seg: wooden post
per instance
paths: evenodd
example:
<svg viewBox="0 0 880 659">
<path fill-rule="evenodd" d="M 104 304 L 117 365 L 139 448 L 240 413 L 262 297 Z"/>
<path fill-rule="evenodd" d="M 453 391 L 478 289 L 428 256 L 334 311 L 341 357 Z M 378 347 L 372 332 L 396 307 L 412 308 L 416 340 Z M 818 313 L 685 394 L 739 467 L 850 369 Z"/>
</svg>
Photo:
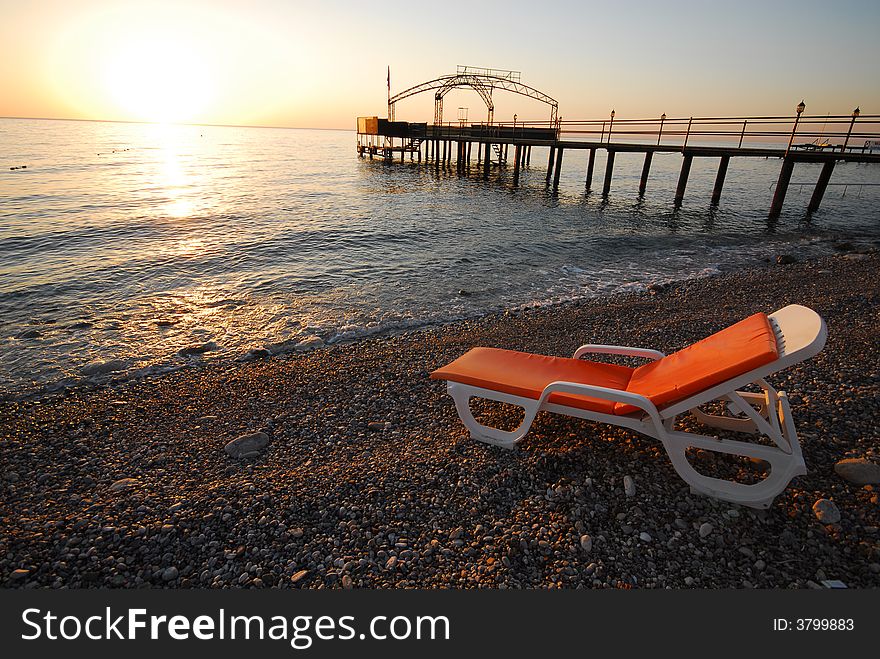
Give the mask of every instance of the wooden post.
<svg viewBox="0 0 880 659">
<path fill-rule="evenodd" d="M 719 165 L 719 167 L 714 186 L 711 199 L 710 205 L 717 206 L 719 202 L 727 171 L 730 157 L 728 156 L 722 156 Z"/>
<path fill-rule="evenodd" d="M 680 206 L 683 200 L 690 171 L 693 158 L 693 156 L 689 154 L 684 154 L 682 166 L 675 195 L 674 204 L 676 206 Z"/>
<path fill-rule="evenodd" d="M 483 175 L 484 179 L 488 179 L 489 175 L 491 146 L 490 143 L 486 142 L 484 150 L 483 171 Z"/>
<path fill-rule="evenodd" d="M 587 167 L 585 188 L 587 192 L 590 192 L 594 169 L 595 161 L 596 149 L 592 147 L 589 151 L 588 167 Z"/>
<path fill-rule="evenodd" d="M 652 161 L 653 153 L 652 151 L 646 151 L 638 192 L 639 196 L 644 195 Z"/>
<path fill-rule="evenodd" d="M 513 186 L 516 187 L 519 185 L 519 181 L 521 160 L 521 149 L 520 145 L 516 145 L 515 150 L 514 159 Z"/>
<path fill-rule="evenodd" d="M 478 142 L 478 149 L 477 164 L 480 165 L 482 161 L 482 154 L 483 146 L 482 142 Z"/>
<path fill-rule="evenodd" d="M 608 150 L 607 155 L 607 161 L 604 182 L 602 194 L 603 198 L 607 198 L 610 190 L 615 156 L 615 152 L 611 150 Z"/>
<path fill-rule="evenodd" d="M 467 146 L 467 153 L 466 158 L 468 167 L 470 166 L 471 158 L 471 153 L 472 141 L 468 141 Z"/>
<path fill-rule="evenodd" d="M 418 160 L 417 158 L 418 163 L 421 163 L 422 161 L 422 148 L 421 144 L 419 144 L 418 149 Z"/>
<path fill-rule="evenodd" d="M 406 153 L 404 143 L 402 139 L 401 142 L 401 155 L 400 162 L 403 163 L 405 162 L 405 155 Z"/>
<path fill-rule="evenodd" d="M 546 184 L 549 185 L 553 174 L 553 169 L 555 161 L 555 150 L 556 150 L 554 146 L 549 146 L 549 156 L 547 169 L 546 180 Z"/>
<path fill-rule="evenodd" d="M 775 217 L 780 214 L 784 201 L 793 170 L 794 162 L 793 158 L 785 157 L 780 172 L 770 210 L 770 217 Z"/>
<path fill-rule="evenodd" d="M 532 149 L 531 145 L 530 145 L 527 150 L 526 159 L 526 165 L 530 167 L 530 163 L 531 149 Z"/>
<path fill-rule="evenodd" d="M 835 160 L 832 158 L 825 162 L 819 176 L 819 178 L 808 206 L 808 213 L 812 213 L 818 210 L 835 166 Z"/>
<path fill-rule="evenodd" d="M 553 191 L 558 190 L 560 178 L 563 157 L 564 149 L 560 147 L 557 151 L 555 166 L 555 172 L 553 182 Z"/>
</svg>

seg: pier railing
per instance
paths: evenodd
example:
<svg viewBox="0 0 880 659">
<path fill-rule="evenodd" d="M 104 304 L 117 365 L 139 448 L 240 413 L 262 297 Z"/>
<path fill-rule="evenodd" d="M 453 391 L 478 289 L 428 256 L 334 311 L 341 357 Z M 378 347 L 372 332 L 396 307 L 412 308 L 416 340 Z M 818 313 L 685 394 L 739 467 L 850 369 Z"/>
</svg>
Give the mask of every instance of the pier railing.
<svg viewBox="0 0 880 659">
<path fill-rule="evenodd" d="M 560 138 L 599 143 L 627 143 L 677 147 L 683 148 L 692 142 L 709 143 L 740 148 L 783 144 L 794 150 L 851 152 L 880 151 L 880 115 L 863 115 L 856 111 L 850 115 L 821 115 L 722 117 L 667 117 L 627 119 L 618 119 L 613 116 L 601 119 L 556 122 L 555 128 Z M 496 122 L 498 126 L 522 130 L 532 127 L 548 127 L 548 121 L 515 121 L 511 122 Z"/>
</svg>

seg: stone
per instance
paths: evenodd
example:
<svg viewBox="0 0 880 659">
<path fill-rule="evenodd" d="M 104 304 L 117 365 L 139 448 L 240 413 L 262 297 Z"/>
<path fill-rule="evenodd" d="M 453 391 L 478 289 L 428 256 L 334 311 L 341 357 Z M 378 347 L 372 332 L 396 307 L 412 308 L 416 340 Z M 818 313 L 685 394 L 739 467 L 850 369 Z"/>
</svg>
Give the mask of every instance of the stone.
<svg viewBox="0 0 880 659">
<path fill-rule="evenodd" d="M 832 500 L 825 499 L 819 499 L 814 504 L 812 509 L 818 521 L 824 524 L 835 524 L 839 522 L 841 518 L 839 510 Z"/>
<path fill-rule="evenodd" d="M 880 483 L 880 466 L 865 459 L 859 458 L 852 458 L 839 461 L 835 464 L 834 469 L 835 473 L 842 478 L 848 481 L 859 485 L 876 484 Z"/>
<path fill-rule="evenodd" d="M 219 349 L 216 343 L 212 341 L 193 345 L 182 348 L 178 351 L 178 355 L 185 357 L 190 356 L 200 355 L 210 351 L 213 351 Z"/>
<path fill-rule="evenodd" d="M 301 352 L 323 347 L 325 345 L 323 340 L 318 335 L 310 335 L 296 344 L 293 349 Z"/>
<path fill-rule="evenodd" d="M 308 575 L 308 570 L 304 569 L 297 572 L 290 577 L 290 581 L 294 584 L 297 583 L 303 579 Z"/>
<path fill-rule="evenodd" d="M 6 472 L 3 477 L 7 482 L 14 483 L 18 482 L 20 479 L 20 475 L 16 472 Z"/>
<path fill-rule="evenodd" d="M 788 254 L 785 254 L 776 256 L 776 265 L 787 265 L 797 263 L 798 261 L 796 257 L 792 255 Z"/>
<path fill-rule="evenodd" d="M 353 585 L 353 583 L 352 578 L 348 575 L 347 574 L 342 577 L 342 585 L 344 589 L 352 589 Z"/>
<path fill-rule="evenodd" d="M 103 375 L 124 370 L 129 365 L 125 360 L 117 359 L 113 359 L 105 361 L 98 361 L 90 363 L 80 369 L 80 373 L 84 376 L 89 377 Z"/>
<path fill-rule="evenodd" d="M 18 339 L 25 339 L 38 338 L 41 336 L 41 332 L 35 328 L 32 328 L 21 331 L 17 336 Z"/>
<path fill-rule="evenodd" d="M 386 563 L 385 568 L 389 570 L 393 570 L 397 567 L 398 560 L 397 556 L 391 556 Z"/>
<path fill-rule="evenodd" d="M 699 534 L 700 538 L 705 538 L 713 532 L 714 528 L 712 524 L 708 522 L 704 522 L 699 528 Z"/>
<path fill-rule="evenodd" d="M 625 475 L 623 479 L 624 490 L 626 497 L 633 497 L 636 492 L 636 488 L 633 479 L 629 475 Z"/>
<path fill-rule="evenodd" d="M 116 492 L 125 490 L 130 488 L 135 487 L 140 484 L 138 479 L 134 478 L 125 478 L 114 481 L 109 487 L 110 492 Z"/>
<path fill-rule="evenodd" d="M 639 535 L 639 539 L 643 542 L 650 542 L 653 540 L 652 539 L 651 535 L 646 532 L 641 532 Z"/>
<path fill-rule="evenodd" d="M 368 429 L 372 431 L 385 431 L 385 423 L 383 422 L 373 421 L 368 423 Z"/>
<path fill-rule="evenodd" d="M 225 445 L 224 450 L 231 458 L 238 459 L 254 457 L 259 455 L 263 452 L 270 442 L 269 436 L 263 432 L 257 432 L 249 434 L 242 435 L 232 440 Z"/>
<path fill-rule="evenodd" d="M 687 576 L 684 581 L 685 585 L 689 587 L 693 586 L 695 582 L 694 578 L 690 576 Z"/>
<path fill-rule="evenodd" d="M 256 361 L 255 360 L 267 358 L 271 356 L 271 352 L 265 348 L 256 348 L 250 350 L 238 359 L 242 362 Z"/>
<path fill-rule="evenodd" d="M 580 539 L 580 545 L 584 552 L 588 553 L 591 551 L 593 542 L 591 536 L 588 534 L 583 534 Z"/>
<path fill-rule="evenodd" d="M 172 566 L 163 570 L 162 575 L 162 579 L 167 582 L 177 579 L 179 572 L 177 567 Z"/>
<path fill-rule="evenodd" d="M 11 580 L 20 580 L 25 578 L 29 575 L 30 571 L 26 569 L 15 569 L 10 575 Z"/>
</svg>

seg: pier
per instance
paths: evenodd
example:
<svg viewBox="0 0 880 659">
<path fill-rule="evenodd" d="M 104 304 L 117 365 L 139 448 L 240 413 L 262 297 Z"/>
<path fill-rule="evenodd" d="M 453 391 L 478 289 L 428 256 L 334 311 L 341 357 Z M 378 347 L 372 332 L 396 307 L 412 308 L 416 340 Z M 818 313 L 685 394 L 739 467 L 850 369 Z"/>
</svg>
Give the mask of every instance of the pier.
<svg viewBox="0 0 880 659">
<path fill-rule="evenodd" d="M 546 185 L 553 191 L 558 190 L 565 151 L 588 150 L 585 191 L 592 193 L 596 151 L 605 149 L 607 156 L 601 184 L 601 196 L 607 199 L 613 187 L 615 155 L 620 152 L 645 154 L 637 194 L 646 195 L 654 153 L 681 153 L 682 162 L 673 202 L 676 208 L 683 203 L 694 157 L 717 159 L 718 168 L 709 204 L 717 206 L 720 202 L 731 157 L 779 158 L 781 165 L 769 211 L 771 218 L 780 214 L 797 163 L 823 163 L 808 206 L 808 213 L 818 211 L 837 162 L 880 163 L 880 115 L 862 115 L 857 107 L 850 115 L 806 115 L 804 101 L 796 106 L 793 116 L 699 117 L 616 119 L 613 109 L 606 119 L 563 121 L 558 113 L 558 102 L 548 95 L 522 83 L 520 72 L 459 66 L 455 75 L 443 76 L 391 95 L 389 75 L 388 118 L 358 117 L 357 150 L 360 157 L 379 157 L 388 162 L 416 160 L 438 168 L 451 166 L 454 158 L 456 169 L 469 171 L 473 162 L 487 180 L 493 167 L 513 167 L 513 187 L 519 186 L 521 169 L 531 166 L 532 148 L 547 149 Z M 492 94 L 497 88 L 546 103 L 550 117 L 546 120 L 495 122 Z M 468 123 L 466 110 L 456 121 L 443 121 L 443 97 L 454 88 L 470 88 L 478 93 L 488 109 L 486 122 Z M 428 90 L 435 92 L 434 122 L 416 123 L 394 120 L 397 102 Z"/>
</svg>

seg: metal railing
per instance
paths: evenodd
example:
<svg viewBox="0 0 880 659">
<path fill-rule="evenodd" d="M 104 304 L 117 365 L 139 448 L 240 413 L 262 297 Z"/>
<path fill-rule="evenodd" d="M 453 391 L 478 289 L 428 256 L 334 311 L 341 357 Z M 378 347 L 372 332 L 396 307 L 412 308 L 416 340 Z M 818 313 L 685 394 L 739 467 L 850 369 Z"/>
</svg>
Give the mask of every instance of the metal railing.
<svg viewBox="0 0 880 659">
<path fill-rule="evenodd" d="M 506 122 L 495 122 L 499 126 L 518 127 L 555 127 L 559 135 L 590 142 L 648 144 L 683 148 L 693 142 L 712 143 L 719 146 L 735 146 L 741 148 L 785 145 L 794 150 L 837 152 L 880 152 L 880 115 L 863 115 L 855 111 L 852 115 L 820 115 L 724 117 L 683 117 L 669 118 L 664 115 L 656 118 L 619 119 L 609 114 L 609 118 L 581 121 L 558 121 L 552 126 L 545 120 Z"/>
</svg>

